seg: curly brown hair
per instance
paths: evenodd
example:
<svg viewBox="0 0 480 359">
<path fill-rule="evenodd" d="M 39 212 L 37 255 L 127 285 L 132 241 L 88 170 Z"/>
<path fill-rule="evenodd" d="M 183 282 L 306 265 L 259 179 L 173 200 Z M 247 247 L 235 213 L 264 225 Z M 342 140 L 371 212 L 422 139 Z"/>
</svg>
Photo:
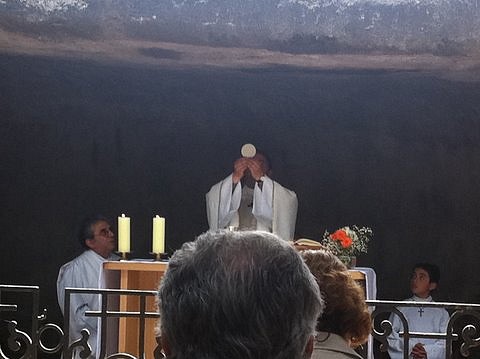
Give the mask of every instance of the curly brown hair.
<svg viewBox="0 0 480 359">
<path fill-rule="evenodd" d="M 323 313 L 317 323 L 317 330 L 334 333 L 339 335 L 348 341 L 353 348 L 366 342 L 371 331 L 372 327 L 371 317 L 365 302 L 364 292 L 360 286 L 350 275 L 346 267 L 336 256 L 329 252 L 324 250 L 308 250 L 300 252 L 310 270 L 316 279 L 325 302 L 326 306 Z"/>
</svg>

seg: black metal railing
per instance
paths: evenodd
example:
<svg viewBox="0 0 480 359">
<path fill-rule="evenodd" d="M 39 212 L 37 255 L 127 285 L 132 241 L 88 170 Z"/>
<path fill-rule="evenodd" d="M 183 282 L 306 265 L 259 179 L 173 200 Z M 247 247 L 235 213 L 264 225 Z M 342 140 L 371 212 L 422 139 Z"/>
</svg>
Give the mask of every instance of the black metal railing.
<svg viewBox="0 0 480 359">
<path fill-rule="evenodd" d="M 138 358 L 145 358 L 145 322 L 147 318 L 159 318 L 158 312 L 148 312 L 146 303 L 149 296 L 155 298 L 157 291 L 137 290 L 105 289 L 95 289 L 65 288 L 65 296 L 64 313 L 70 313 L 70 297 L 75 294 L 98 295 L 100 296 L 101 309 L 97 311 L 88 311 L 84 314 L 88 317 L 95 317 L 100 318 L 99 325 L 99 334 L 101 339 L 99 358 L 135 358 L 135 356 L 129 353 L 109 353 L 107 350 L 107 343 L 110 339 L 108 333 L 108 318 L 138 318 Z M 68 345 L 64 345 L 63 358 L 73 358 L 75 350 L 84 351 L 84 355 L 90 355 L 93 349 L 87 344 L 90 334 L 86 328 L 82 332 L 82 337 Z M 116 303 L 112 311 L 111 298 L 127 297 L 128 296 L 134 296 L 138 298 L 138 306 L 132 311 L 119 311 Z M 69 315 L 65 315 L 64 326 L 65 331 L 64 338 L 69 338 L 69 324 L 71 319 Z M 112 335 L 117 342 L 116 332 Z"/>
<path fill-rule="evenodd" d="M 385 353 L 388 349 L 388 337 L 392 332 L 392 325 L 388 319 L 391 313 L 396 313 L 403 324 L 404 358 L 408 358 L 408 342 L 415 338 L 435 338 L 445 341 L 446 359 L 454 357 L 472 357 L 472 349 L 480 347 L 480 304 L 472 304 L 431 302 L 427 303 L 396 301 L 368 300 L 367 304 L 372 308 L 372 317 L 376 326 L 372 332 L 373 341 L 378 347 L 378 353 Z M 29 296 L 31 301 L 30 312 L 30 323 L 19 323 L 14 319 L 3 320 L 4 326 L 0 343 L 0 357 L 5 359 L 16 358 L 35 359 L 43 353 L 48 354 L 62 353 L 64 359 L 76 357 L 75 352 L 83 352 L 81 356 L 86 358 L 93 352 L 88 343 L 90 335 L 88 329 L 82 330 L 80 337 L 69 343 L 69 325 L 71 318 L 66 314 L 62 326 L 52 323 L 46 323 L 46 313 L 39 308 L 40 289 L 36 286 L 22 286 L 0 285 L 0 316 L 8 312 L 10 318 L 18 309 L 18 305 L 13 300 L 4 300 L 6 293 L 14 297 L 21 294 Z M 93 311 L 86 311 L 86 316 L 99 318 L 99 334 L 101 338 L 98 358 L 145 358 L 145 338 L 149 333 L 144 332 L 146 319 L 159 317 L 158 312 L 147 311 L 147 298 L 156 296 L 157 291 L 103 289 L 66 288 L 65 293 L 65 313 L 70 313 L 71 295 L 95 295 L 100 296 L 101 309 Z M 450 318 L 445 333 L 420 333 L 408 331 L 408 324 L 399 307 L 444 308 L 449 312 Z M 113 342 L 117 352 L 108 351 L 107 345 L 113 336 L 114 341 L 118 339 L 118 331 L 109 330 L 109 321 L 113 318 L 136 318 L 138 323 L 138 356 L 118 351 L 118 343 Z M 134 309 L 120 311 L 118 304 L 124 296 L 135 296 L 139 305 Z M 55 344 L 48 346 L 43 342 L 47 332 L 54 332 L 58 338 Z M 364 356 L 368 355 L 366 350 Z"/>
<path fill-rule="evenodd" d="M 17 312 L 19 306 L 15 303 L 6 303 L 6 297 L 12 296 L 14 301 L 21 295 L 28 296 L 27 300 L 31 305 L 29 311 L 31 316 L 29 322 L 30 329 L 28 333 L 19 329 L 17 320 L 2 320 L 3 332 L 6 332 L 7 338 L 1 338 L 1 343 L 6 345 L 6 349 L 0 346 L 0 357 L 4 358 L 8 358 L 6 351 L 13 353 L 18 353 L 20 358 L 37 358 L 37 354 L 39 350 L 47 353 L 58 352 L 61 348 L 61 344 L 52 348 L 45 345 L 42 340 L 44 334 L 50 330 L 59 331 L 63 335 L 59 326 L 55 324 L 47 324 L 41 325 L 42 322 L 46 320 L 46 313 L 45 309 L 40 315 L 39 303 L 40 297 L 40 290 L 38 286 L 6 285 L 0 285 L 0 318 L 4 319 L 2 315 L 7 312 L 10 314 Z"/>
<path fill-rule="evenodd" d="M 69 315 L 65 315 L 63 327 L 53 323 L 43 323 L 46 319 L 45 311 L 39 316 L 39 286 L 24 286 L 0 285 L 0 314 L 4 312 L 15 313 L 18 309 L 18 304 L 6 303 L 4 293 L 11 293 L 15 294 L 24 293 L 31 296 L 31 321 L 30 330 L 22 330 L 17 320 L 3 320 L 5 336 L 0 342 L 0 358 L 8 359 L 12 358 L 19 359 L 35 359 L 42 354 L 53 354 L 61 352 L 64 359 L 77 357 L 86 358 L 91 357 L 92 349 L 88 342 L 90 335 L 89 329 L 82 329 L 79 337 L 69 343 L 69 324 L 72 319 Z M 70 313 L 71 296 L 76 294 L 100 296 L 101 308 L 97 311 L 85 311 L 85 316 L 99 318 L 99 332 L 101 336 L 100 352 L 98 358 L 125 358 L 136 359 L 134 355 L 127 353 L 107 353 L 107 344 L 111 336 L 117 339 L 117 333 L 108 332 L 108 318 L 138 318 L 138 358 L 145 358 L 145 319 L 150 318 L 159 318 L 158 312 L 149 312 L 146 305 L 147 297 L 156 297 L 156 291 L 105 289 L 65 288 L 65 313 Z M 122 297 L 133 296 L 138 298 L 139 307 L 131 311 L 120 311 L 114 303 L 112 310 L 111 297 L 118 298 Z M 54 346 L 46 346 L 43 341 L 43 336 L 50 331 L 54 332 L 58 338 Z"/>
<path fill-rule="evenodd" d="M 375 326 L 372 332 L 372 336 L 379 344 L 379 350 L 385 353 L 388 349 L 388 338 L 392 333 L 392 323 L 387 319 L 392 312 L 398 316 L 402 324 L 403 330 L 400 335 L 403 339 L 403 355 L 404 359 L 408 359 L 410 353 L 408 352 L 410 340 L 424 338 L 445 340 L 445 358 L 448 359 L 454 355 L 453 344 L 457 342 L 458 354 L 463 357 L 469 357 L 472 349 L 480 346 L 480 333 L 479 329 L 480 321 L 480 304 L 458 303 L 433 302 L 396 301 L 376 300 L 367 300 L 367 304 L 372 308 L 372 316 Z M 449 315 L 449 319 L 445 333 L 433 333 L 413 332 L 409 330 L 408 323 L 403 313 L 397 308 L 402 307 L 418 307 L 420 311 L 424 308 L 442 308 L 448 311 Z"/>
</svg>

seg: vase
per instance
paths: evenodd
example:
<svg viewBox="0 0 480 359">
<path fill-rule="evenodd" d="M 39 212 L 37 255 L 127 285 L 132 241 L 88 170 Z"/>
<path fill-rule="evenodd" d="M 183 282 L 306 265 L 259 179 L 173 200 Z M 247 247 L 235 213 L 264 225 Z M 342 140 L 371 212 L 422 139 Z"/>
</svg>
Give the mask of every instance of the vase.
<svg viewBox="0 0 480 359">
<path fill-rule="evenodd" d="M 348 269 L 351 269 L 356 267 L 356 256 L 348 256 L 342 255 L 338 257 L 345 265 Z"/>
</svg>

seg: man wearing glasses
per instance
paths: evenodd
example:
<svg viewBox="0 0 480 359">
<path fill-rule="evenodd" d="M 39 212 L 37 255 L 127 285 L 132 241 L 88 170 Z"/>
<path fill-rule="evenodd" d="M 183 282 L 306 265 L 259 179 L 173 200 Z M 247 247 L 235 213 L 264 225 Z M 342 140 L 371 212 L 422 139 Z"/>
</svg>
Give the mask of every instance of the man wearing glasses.
<svg viewBox="0 0 480 359">
<path fill-rule="evenodd" d="M 86 218 L 81 225 L 78 239 L 84 251 L 83 253 L 71 261 L 65 264 L 60 268 L 57 281 L 57 292 L 58 302 L 63 315 L 65 316 L 64 309 L 65 287 L 81 288 L 104 288 L 103 275 L 101 277 L 103 262 L 108 261 L 117 260 L 120 258 L 113 253 L 116 246 L 115 236 L 111 229 L 110 223 L 105 217 L 99 216 L 94 217 Z M 81 338 L 81 329 L 88 329 L 90 334 L 88 342 L 92 350 L 90 358 L 96 358 L 98 318 L 92 317 L 86 317 L 84 312 L 95 310 L 100 310 L 99 296 L 91 294 L 72 293 L 70 300 L 69 343 Z"/>
</svg>

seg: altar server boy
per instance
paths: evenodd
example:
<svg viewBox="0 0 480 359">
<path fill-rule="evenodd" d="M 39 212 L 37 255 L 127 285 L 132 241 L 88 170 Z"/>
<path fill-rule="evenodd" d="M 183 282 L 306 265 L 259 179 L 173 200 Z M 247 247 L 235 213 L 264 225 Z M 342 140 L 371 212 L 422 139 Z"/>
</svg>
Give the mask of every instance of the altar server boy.
<svg viewBox="0 0 480 359">
<path fill-rule="evenodd" d="M 449 314 L 444 308 L 431 308 L 418 306 L 420 307 L 398 307 L 397 309 L 402 312 L 408 323 L 409 332 L 436 333 L 445 333 L 449 319 Z M 418 263 L 414 267 L 410 280 L 410 286 L 413 296 L 405 301 L 426 302 L 433 302 L 431 293 L 437 288 L 440 276 L 439 270 L 437 266 L 429 263 Z M 408 352 L 408 356 L 414 359 L 441 359 L 445 358 L 445 339 L 437 339 L 410 338 Z M 398 315 L 392 313 L 389 319 L 392 324 L 392 333 L 388 338 L 389 347 L 388 351 L 391 359 L 400 359 L 404 357 L 404 338 L 400 337 L 399 333 L 404 331 L 403 325 Z"/>
</svg>

